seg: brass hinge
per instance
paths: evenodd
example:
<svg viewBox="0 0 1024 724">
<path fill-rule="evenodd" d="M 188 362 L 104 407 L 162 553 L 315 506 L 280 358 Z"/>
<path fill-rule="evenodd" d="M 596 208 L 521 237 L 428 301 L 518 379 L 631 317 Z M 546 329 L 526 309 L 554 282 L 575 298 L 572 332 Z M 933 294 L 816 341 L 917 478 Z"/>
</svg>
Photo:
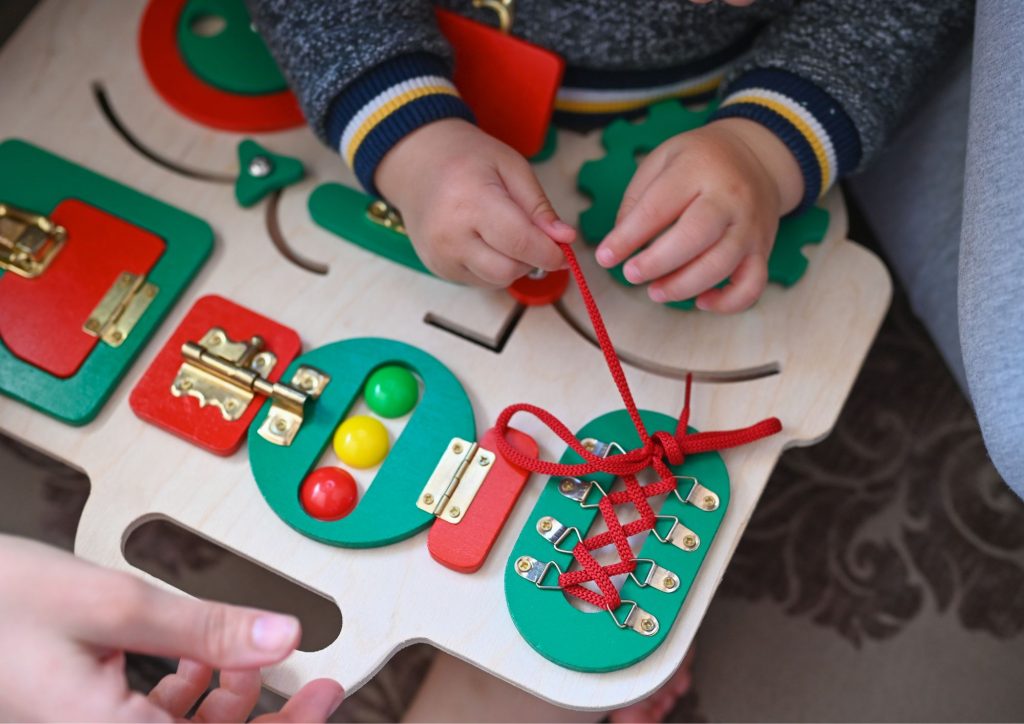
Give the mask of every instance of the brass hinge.
<svg viewBox="0 0 1024 724">
<path fill-rule="evenodd" d="M 461 522 L 493 466 L 496 457 L 494 453 L 480 447 L 477 443 L 455 438 L 447 446 L 417 501 L 417 507 L 437 517 L 454 524 Z"/>
<path fill-rule="evenodd" d="M 66 229 L 45 216 L 27 211 L 8 204 L 0 203 L 0 269 L 7 270 L 26 278 L 34 278 L 43 273 L 63 246 L 67 237 Z"/>
<path fill-rule="evenodd" d="M 404 224 L 403 220 L 398 210 L 388 204 L 384 200 L 376 199 L 367 207 L 367 216 L 373 222 L 402 234 L 407 233 Z"/>
<path fill-rule="evenodd" d="M 89 335 L 98 337 L 111 347 L 119 347 L 126 340 L 137 323 L 156 296 L 159 290 L 157 286 L 146 281 L 145 275 L 139 275 L 124 271 L 117 278 L 83 325 L 83 330 Z"/>
<path fill-rule="evenodd" d="M 199 400 L 200 406 L 211 405 L 218 408 L 226 421 L 239 420 L 257 393 L 272 399 L 271 409 L 258 431 L 263 438 L 277 445 L 289 446 L 299 431 L 312 402 L 318 398 L 330 380 L 329 376 L 311 367 L 300 366 L 294 374 L 290 385 L 268 381 L 267 376 L 277 363 L 277 356 L 264 348 L 264 340 L 257 335 L 244 342 L 235 342 L 229 339 L 223 329 L 216 327 L 209 330 L 198 343 L 187 342 L 181 346 L 184 360 L 171 386 L 171 393 L 176 396 L 189 395 Z"/>
</svg>

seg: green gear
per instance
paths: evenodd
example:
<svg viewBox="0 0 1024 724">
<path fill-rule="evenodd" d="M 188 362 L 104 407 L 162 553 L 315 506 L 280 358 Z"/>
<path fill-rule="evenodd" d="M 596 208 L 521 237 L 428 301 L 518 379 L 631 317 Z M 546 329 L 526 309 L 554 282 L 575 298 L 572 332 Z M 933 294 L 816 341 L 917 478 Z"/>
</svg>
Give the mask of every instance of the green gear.
<svg viewBox="0 0 1024 724">
<path fill-rule="evenodd" d="M 628 184 L 638 167 L 637 155 L 649 153 L 673 136 L 699 127 L 707 123 L 716 107 L 715 102 L 699 110 L 692 110 L 673 100 L 653 105 L 643 120 L 634 123 L 620 119 L 609 125 L 602 134 L 602 142 L 607 153 L 604 157 L 586 162 L 581 167 L 577 181 L 577 188 L 592 199 L 593 204 L 579 215 L 579 227 L 584 240 L 594 246 L 613 228 L 617 212 Z M 806 271 L 808 263 L 801 250 L 805 244 L 821 242 L 828 227 L 829 213 L 823 209 L 812 207 L 799 215 L 782 219 L 768 263 L 768 279 L 787 288 L 796 283 Z M 621 284 L 632 286 L 624 277 L 620 266 L 610 270 L 612 277 Z M 673 308 L 694 309 L 694 299 L 666 304 Z"/>
</svg>

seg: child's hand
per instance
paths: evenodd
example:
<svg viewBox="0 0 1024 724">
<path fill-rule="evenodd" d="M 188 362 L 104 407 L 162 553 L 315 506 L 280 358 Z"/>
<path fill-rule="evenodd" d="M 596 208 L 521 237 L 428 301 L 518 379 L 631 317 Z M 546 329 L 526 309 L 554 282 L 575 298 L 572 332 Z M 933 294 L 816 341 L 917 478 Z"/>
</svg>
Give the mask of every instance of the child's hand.
<svg viewBox="0 0 1024 724">
<path fill-rule="evenodd" d="M 425 125 L 400 141 L 384 158 L 376 172 L 375 183 L 386 198 L 400 210 L 406 228 L 422 262 L 439 276 L 454 281 L 489 287 L 504 287 L 536 268 L 550 271 L 563 267 L 564 257 L 554 242 L 569 243 L 576 237 L 573 228 L 559 220 L 527 161 L 514 150 L 463 120 L 448 119 Z"/>
<path fill-rule="evenodd" d="M 210 683 L 213 667 L 222 667 L 219 686 L 202 701 L 195 715 L 195 721 L 246 721 L 260 694 L 260 668 L 285 659 L 298 646 L 300 625 L 293 617 L 202 601 L 162 591 L 132 576 L 100 568 L 55 549 L 22 539 L 0 534 L 0 721 L 176 721 L 190 711 Z M 341 701 L 343 690 L 334 680 L 318 679 L 301 688 L 280 712 L 259 717 L 256 721 L 325 721 Z M 147 696 L 129 690 L 124 671 L 126 651 L 181 658 L 177 673 L 163 678 Z"/>
<path fill-rule="evenodd" d="M 622 272 L 634 284 L 650 283 L 647 294 L 656 302 L 678 301 L 697 296 L 698 308 L 724 313 L 738 312 L 752 305 L 760 297 L 767 280 L 767 259 L 772 247 L 780 216 L 795 208 L 803 194 L 803 179 L 795 158 L 778 137 L 759 124 L 743 119 L 721 119 L 702 128 L 675 136 L 656 148 L 640 165 L 625 193 L 615 226 L 596 250 L 597 261 L 604 267 L 614 267 L 649 242 L 655 241 L 627 261 Z M 729 285 L 721 289 L 712 288 L 729 277 Z"/>
</svg>

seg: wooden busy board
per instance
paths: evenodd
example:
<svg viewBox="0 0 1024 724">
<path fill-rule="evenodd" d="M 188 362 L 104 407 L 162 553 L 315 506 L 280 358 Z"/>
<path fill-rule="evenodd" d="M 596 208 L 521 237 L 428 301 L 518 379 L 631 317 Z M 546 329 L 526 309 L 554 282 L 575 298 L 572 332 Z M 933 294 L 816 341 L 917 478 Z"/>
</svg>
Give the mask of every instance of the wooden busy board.
<svg viewBox="0 0 1024 724">
<path fill-rule="evenodd" d="M 657 688 L 679 666 L 782 450 L 819 441 L 831 430 L 890 301 L 891 285 L 885 268 L 873 254 L 846 240 L 846 211 L 838 191 L 824 200 L 831 219 L 825 241 L 805 250 L 812 263 L 805 277 L 789 290 L 772 285 L 755 308 L 733 318 L 654 307 L 641 292 L 617 285 L 583 252 L 583 263 L 641 407 L 677 415 L 683 400 L 682 374 L 695 372 L 691 424 L 703 429 L 740 427 L 773 414 L 782 419 L 782 434 L 722 454 L 731 480 L 729 509 L 676 622 L 663 644 L 637 665 L 606 673 L 582 673 L 554 664 L 525 643 L 508 615 L 503 580 L 514 541 L 524 527 L 544 481 L 534 475 L 481 570 L 467 575 L 439 566 L 427 552 L 425 532 L 389 545 L 360 549 L 325 546 L 288 527 L 268 506 L 254 482 L 245 448 L 220 458 L 137 418 L 128 405 L 128 395 L 197 298 L 218 294 L 298 331 L 304 350 L 355 337 L 388 337 L 409 343 L 441 360 L 462 383 L 472 404 L 480 436 L 507 404 L 521 401 L 542 404 L 574 429 L 622 404 L 596 347 L 580 332 L 590 329 L 578 292 L 572 288 L 559 306 L 529 307 L 499 353 L 424 321 L 428 317 L 486 340 L 500 338 L 517 304 L 508 294 L 458 287 L 397 265 L 345 242 L 314 224 L 305 206 L 313 188 L 328 181 L 357 185 L 342 163 L 304 128 L 252 136 L 272 151 L 301 159 L 307 179 L 284 190 L 275 213 L 281 231 L 295 252 L 328 266 L 327 275 L 312 274 L 285 260 L 269 241 L 265 203 L 245 210 L 235 202 L 231 180 L 238 174 L 237 146 L 244 136 L 199 126 L 168 107 L 149 85 L 138 58 L 137 39 L 144 1 L 42 2 L 0 53 L 4 74 L 0 129 L 193 214 L 211 224 L 216 236 L 214 252 L 96 418 L 84 427 L 71 427 L 5 397 L 0 398 L 0 426 L 5 432 L 87 473 L 93 486 L 77 535 L 76 552 L 87 559 L 147 577 L 127 564 L 121 548 L 130 530 L 153 518 L 167 518 L 337 602 L 344 620 L 339 638 L 321 651 L 298 654 L 266 673 L 266 684 L 287 695 L 313 676 L 334 676 L 351 692 L 374 674 L 395 651 L 413 642 L 427 642 L 555 704 L 599 711 L 638 699 Z M 562 133 L 555 156 L 536 169 L 562 218 L 574 219 L 589 201 L 574 190 L 579 164 L 602 155 L 598 137 Z M 191 177 L 160 165 L 130 146 L 100 110 L 98 88 L 126 129 L 156 154 L 213 179 Z M 544 459 L 557 459 L 565 447 L 533 421 L 516 419 L 517 426 L 537 439 Z"/>
</svg>

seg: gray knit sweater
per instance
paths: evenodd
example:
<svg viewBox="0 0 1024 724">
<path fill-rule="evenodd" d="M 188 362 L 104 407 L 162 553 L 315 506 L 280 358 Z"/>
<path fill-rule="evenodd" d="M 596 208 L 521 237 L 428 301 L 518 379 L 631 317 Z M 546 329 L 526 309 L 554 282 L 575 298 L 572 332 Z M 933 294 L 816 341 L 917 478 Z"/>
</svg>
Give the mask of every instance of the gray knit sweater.
<svg viewBox="0 0 1024 724">
<path fill-rule="evenodd" d="M 723 101 L 716 117 L 741 116 L 758 121 L 777 133 L 795 154 L 805 176 L 808 204 L 839 178 L 863 165 L 882 147 L 917 93 L 969 37 L 973 8 L 971 0 L 762 0 L 742 9 L 719 2 L 699 6 L 686 0 L 516 0 L 512 34 L 563 55 L 568 65 L 556 105 L 555 122 L 576 127 L 598 125 L 617 115 L 642 112 L 647 103 L 668 97 L 700 102 L 716 92 Z M 252 17 L 298 96 L 313 130 L 352 164 L 364 185 L 373 191 L 373 172 L 385 153 L 406 134 L 424 124 L 445 117 L 473 117 L 449 84 L 451 50 L 436 24 L 430 0 L 247 0 Z M 437 4 L 488 24 L 496 24 L 493 11 L 473 8 L 471 0 L 443 0 Z"/>
</svg>

